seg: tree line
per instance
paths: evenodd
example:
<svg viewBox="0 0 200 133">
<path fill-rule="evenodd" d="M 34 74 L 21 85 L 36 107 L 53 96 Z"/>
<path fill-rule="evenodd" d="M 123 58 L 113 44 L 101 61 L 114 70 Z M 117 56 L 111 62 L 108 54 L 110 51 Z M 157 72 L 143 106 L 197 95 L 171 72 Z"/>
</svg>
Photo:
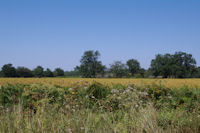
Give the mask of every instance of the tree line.
<svg viewBox="0 0 200 133">
<path fill-rule="evenodd" d="M 57 68 L 52 72 L 48 67 L 45 71 L 42 66 L 37 66 L 35 69 L 31 70 L 25 67 L 18 67 L 16 68 L 11 65 L 13 64 L 5 64 L 2 68 L 0 72 L 0 76 L 3 77 L 58 77 L 62 76 L 71 77 L 96 78 L 101 77 L 107 77 L 105 78 L 113 77 L 120 78 L 125 77 L 146 78 L 151 77 L 174 78 L 200 78 L 200 67 L 197 67 L 196 62 L 192 55 L 184 52 L 176 52 L 173 54 L 159 54 L 155 56 L 155 59 L 152 59 L 151 63 L 150 68 L 146 70 L 140 66 L 140 63 L 135 59 L 129 59 L 124 63 L 120 61 L 115 61 L 111 64 L 109 68 L 102 64 L 103 63 L 99 60 L 100 56 L 99 51 L 95 51 L 89 50 L 90 51 L 85 51 L 80 61 L 80 65 L 75 67 L 74 71 L 68 71 L 64 72 L 61 68 Z"/>
<path fill-rule="evenodd" d="M 0 77 L 39 77 L 37 78 L 44 77 L 51 77 L 64 76 L 64 70 L 60 69 L 62 68 L 57 68 L 53 71 L 51 71 L 48 67 L 45 71 L 44 68 L 41 66 L 37 66 L 35 69 L 31 70 L 29 68 L 23 67 L 19 67 L 15 68 L 12 64 L 7 64 L 3 65 L 0 75 L 2 76 Z"/>
</svg>

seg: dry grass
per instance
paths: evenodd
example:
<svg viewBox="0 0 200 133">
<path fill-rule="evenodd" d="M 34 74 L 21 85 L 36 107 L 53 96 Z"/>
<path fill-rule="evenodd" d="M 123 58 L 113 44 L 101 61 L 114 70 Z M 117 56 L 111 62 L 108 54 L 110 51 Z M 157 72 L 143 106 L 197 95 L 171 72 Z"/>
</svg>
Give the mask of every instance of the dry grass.
<svg viewBox="0 0 200 133">
<path fill-rule="evenodd" d="M 186 86 L 189 88 L 199 88 L 200 86 L 200 79 L 125 79 L 127 78 L 119 79 L 114 78 L 110 79 L 92 79 L 74 78 L 0 78 L 0 85 L 4 85 L 8 83 L 11 84 L 31 84 L 35 83 L 44 84 L 50 84 L 54 85 L 70 87 L 75 85 L 79 83 L 81 84 L 86 82 L 91 83 L 92 81 L 96 81 L 105 85 L 120 84 L 125 85 L 134 84 L 135 86 L 144 87 L 155 84 L 164 86 L 170 88 L 180 88 L 184 86 Z"/>
</svg>

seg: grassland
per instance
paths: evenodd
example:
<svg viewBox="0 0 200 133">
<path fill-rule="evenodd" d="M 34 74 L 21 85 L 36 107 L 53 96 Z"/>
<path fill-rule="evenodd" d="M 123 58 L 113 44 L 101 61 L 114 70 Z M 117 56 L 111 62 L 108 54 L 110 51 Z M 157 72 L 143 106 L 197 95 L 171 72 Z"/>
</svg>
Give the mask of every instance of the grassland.
<svg viewBox="0 0 200 133">
<path fill-rule="evenodd" d="M 98 82 L 102 84 L 107 85 L 119 84 L 127 86 L 128 85 L 134 85 L 138 87 L 145 87 L 155 85 L 160 85 L 164 86 L 168 88 L 181 88 L 187 86 L 185 87 L 192 88 L 200 88 L 200 79 L 137 79 L 127 78 L 120 79 L 122 78 L 114 79 L 92 79 L 86 78 L 88 79 L 82 78 L 0 78 L 0 85 L 11 84 L 47 84 L 60 86 L 65 87 L 72 87 L 76 85 L 77 84 L 91 83 L 94 81 Z"/>
<path fill-rule="evenodd" d="M 84 133 L 167 133 L 200 133 L 200 79 L 92 79 L 70 78 L 0 78 L 0 132 L 3 133 Z"/>
</svg>

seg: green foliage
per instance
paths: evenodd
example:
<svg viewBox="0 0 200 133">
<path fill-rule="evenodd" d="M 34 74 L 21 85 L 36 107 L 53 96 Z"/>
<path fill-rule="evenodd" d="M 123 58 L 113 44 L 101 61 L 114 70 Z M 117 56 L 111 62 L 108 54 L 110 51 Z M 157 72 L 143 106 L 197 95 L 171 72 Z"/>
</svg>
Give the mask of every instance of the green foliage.
<svg viewBox="0 0 200 133">
<path fill-rule="evenodd" d="M 16 69 L 11 65 L 13 64 L 5 64 L 2 68 L 2 73 L 4 77 L 16 77 L 17 76 L 16 73 Z"/>
<path fill-rule="evenodd" d="M 103 99 L 106 98 L 106 97 L 109 93 L 109 89 L 103 85 L 99 83 L 95 82 L 91 84 L 87 89 L 87 95 L 91 98 L 99 99 Z"/>
<path fill-rule="evenodd" d="M 33 73 L 35 77 L 39 77 L 39 78 L 43 77 L 43 69 L 44 71 L 43 67 L 39 66 L 37 66 L 33 71 Z"/>
<path fill-rule="evenodd" d="M 17 76 L 20 77 L 33 77 L 33 74 L 31 70 L 27 68 L 23 67 L 18 67 L 16 70 Z"/>
<path fill-rule="evenodd" d="M 3 74 L 1 70 L 0 73 L 0 77 L 3 77 Z"/>
<path fill-rule="evenodd" d="M 124 77 L 128 75 L 128 71 L 127 66 L 120 61 L 115 61 L 114 63 L 110 65 L 110 72 L 114 74 L 114 77 L 120 78 Z"/>
<path fill-rule="evenodd" d="M 17 104 L 19 103 L 22 96 L 23 92 L 25 86 L 23 85 L 12 85 L 8 84 L 8 85 L 0 87 L 0 105 L 3 105 L 5 107 L 14 106 L 12 105 Z"/>
<path fill-rule="evenodd" d="M 139 73 L 140 69 L 140 64 L 137 60 L 133 59 L 129 59 L 131 60 L 128 60 L 126 64 L 127 64 L 129 72 L 131 73 L 131 76 L 134 76 L 134 74 Z"/>
<path fill-rule="evenodd" d="M 82 57 L 80 61 L 81 65 L 76 67 L 76 71 L 77 69 L 80 73 L 82 77 L 89 78 L 94 78 L 98 76 L 98 74 L 102 74 L 100 75 L 104 74 L 105 65 L 104 67 L 101 62 L 101 61 L 98 60 L 100 56 L 100 53 L 97 51 L 86 51 Z"/>
<path fill-rule="evenodd" d="M 54 75 L 52 71 L 48 68 L 47 67 L 46 72 L 45 70 L 43 74 L 44 76 L 45 77 L 53 77 Z"/>
<path fill-rule="evenodd" d="M 159 55 L 161 54 L 156 55 L 156 58 L 152 60 L 151 64 L 151 68 L 150 68 L 154 76 L 162 76 L 165 78 L 171 77 L 180 78 L 187 78 L 194 77 L 197 70 L 196 66 L 196 62 L 194 58 L 193 58 L 191 54 L 189 54 L 182 52 L 176 52 L 176 53 L 172 55 L 171 54 Z"/>
<path fill-rule="evenodd" d="M 200 122 L 199 118 L 200 108 L 199 104 L 200 102 L 200 89 L 190 89 L 186 87 L 179 89 L 171 89 L 165 88 L 162 84 L 149 86 L 148 88 L 137 88 L 133 86 L 125 86 L 118 84 L 113 84 L 113 86 L 108 87 L 95 82 L 87 86 L 75 86 L 69 89 L 47 85 L 36 84 L 30 85 L 8 85 L 0 87 L 0 132 L 30 132 L 28 131 L 37 132 L 187 132 L 200 132 Z"/>
<path fill-rule="evenodd" d="M 64 76 L 64 70 L 63 70 L 60 68 L 56 68 L 53 73 L 55 77 L 60 76 Z"/>
</svg>

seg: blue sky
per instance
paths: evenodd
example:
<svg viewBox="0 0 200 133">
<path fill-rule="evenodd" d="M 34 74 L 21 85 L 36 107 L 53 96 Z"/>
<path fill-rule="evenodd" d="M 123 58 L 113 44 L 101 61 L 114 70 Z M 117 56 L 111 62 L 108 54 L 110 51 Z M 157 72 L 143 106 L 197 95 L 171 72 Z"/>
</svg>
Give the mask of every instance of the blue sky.
<svg viewBox="0 0 200 133">
<path fill-rule="evenodd" d="M 176 51 L 182 51 L 193 54 L 199 66 L 200 64 L 200 0 L 0 0 L 0 66 L 10 62 L 16 66 L 25 66 L 31 68 L 41 65 L 45 68 L 49 67 L 53 69 L 59 66 L 65 70 L 72 70 L 75 66 L 79 64 L 80 59 L 84 51 L 89 50 L 100 50 L 102 63 L 108 66 L 114 61 L 120 60 L 124 62 L 130 58 L 134 58 L 138 60 L 143 68 L 148 68 L 152 59 L 159 53 L 173 53 Z"/>
</svg>

